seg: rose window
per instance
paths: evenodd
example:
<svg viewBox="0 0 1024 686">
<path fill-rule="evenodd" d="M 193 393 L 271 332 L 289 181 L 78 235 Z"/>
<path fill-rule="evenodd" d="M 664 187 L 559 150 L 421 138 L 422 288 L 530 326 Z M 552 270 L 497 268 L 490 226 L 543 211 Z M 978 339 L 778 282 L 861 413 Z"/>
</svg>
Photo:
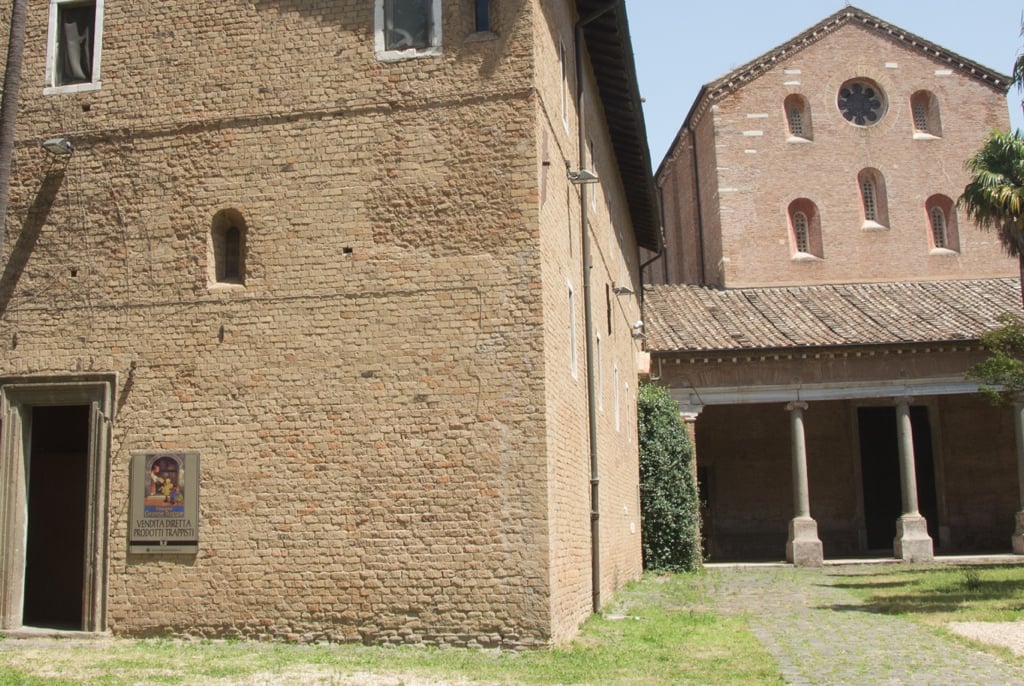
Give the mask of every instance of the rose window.
<svg viewBox="0 0 1024 686">
<path fill-rule="evenodd" d="M 869 81 L 863 80 L 852 80 L 843 84 L 839 90 L 837 101 L 838 108 L 847 121 L 858 126 L 868 126 L 878 123 L 886 111 L 886 101 L 883 93 L 877 85 Z"/>
</svg>

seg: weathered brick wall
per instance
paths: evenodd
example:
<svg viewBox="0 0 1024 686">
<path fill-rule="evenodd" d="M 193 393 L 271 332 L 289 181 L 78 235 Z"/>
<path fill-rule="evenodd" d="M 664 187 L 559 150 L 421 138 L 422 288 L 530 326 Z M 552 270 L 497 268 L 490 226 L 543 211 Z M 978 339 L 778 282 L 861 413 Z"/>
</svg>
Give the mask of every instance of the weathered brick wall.
<svg viewBox="0 0 1024 686">
<path fill-rule="evenodd" d="M 620 585 L 639 576 L 641 568 L 637 480 L 639 471 L 635 435 L 636 344 L 630 335 L 630 324 L 640 318 L 637 297 L 611 295 L 613 285 L 628 285 L 638 294 L 637 249 L 630 230 L 615 231 L 612 227 L 629 227 L 630 220 L 592 74 L 585 74 L 586 108 L 585 138 L 592 144 L 593 158 L 586 152 L 586 165 L 600 177 L 602 183 L 580 187 L 570 186 L 565 175 L 566 163 L 576 170 L 580 165 L 573 42 L 573 16 L 557 5 L 545 4 L 541 9 L 549 23 L 537 23 L 539 120 L 546 129 L 539 138 L 539 159 L 542 265 L 546 328 L 545 343 L 546 404 L 548 425 L 551 576 L 551 603 L 556 641 L 571 636 L 592 610 L 590 487 L 591 472 L 588 434 L 585 310 L 581 193 L 586 212 L 593 267 L 591 276 L 595 341 L 595 382 L 600 387 L 597 418 L 601 514 L 601 594 L 605 602 Z M 567 127 L 562 116 L 562 73 L 558 61 L 560 40 L 567 57 Z M 618 367 L 620 383 L 619 428 L 615 424 L 613 378 Z M 571 368 L 571 327 L 575 327 L 576 372 Z M 571 321 L 569 313 L 569 287 L 576 302 Z M 596 359 L 597 337 L 601 336 L 601 359 Z"/>
<path fill-rule="evenodd" d="M 700 177 L 703 184 L 717 183 L 715 196 L 701 195 L 705 242 L 720 234 L 724 269 L 721 279 L 713 276 L 715 265 L 708 262 L 707 283 L 730 286 L 978 277 L 1015 274 L 1015 264 L 1003 254 L 994 233 L 979 231 L 959 210 L 960 253 L 931 254 L 925 200 L 935 193 L 956 200 L 968 179 L 961 165 L 992 129 L 1008 129 L 1009 123 L 1004 94 L 903 43 L 850 24 L 786 58 L 719 101 L 699 118 L 698 128 L 714 122 L 714 137 L 697 142 L 699 157 L 715 160 L 709 175 Z M 888 96 L 888 112 L 878 125 L 854 127 L 841 116 L 835 98 L 843 82 L 856 76 L 876 81 Z M 794 260 L 787 213 L 788 204 L 798 198 L 810 198 L 820 213 L 824 253 L 823 260 Z M 887 189 L 889 222 L 887 230 L 864 230 L 857 174 L 868 167 L 881 171 Z M 941 110 L 942 138 L 934 140 L 914 140 L 910 96 L 921 89 L 936 95 Z M 790 141 L 783 102 L 792 92 L 806 97 L 813 123 L 813 139 L 810 143 Z M 666 234 L 697 230 L 694 224 L 674 225 L 672 217 L 666 216 Z M 666 192 L 688 193 L 687 188 L 666 188 Z M 683 154 L 672 165 L 689 164 Z"/>
<path fill-rule="evenodd" d="M 568 638 L 590 610 L 589 495 L 580 253 L 578 204 L 568 204 L 563 159 L 575 159 L 575 134 L 553 125 L 548 111 L 559 99 L 549 20 L 572 36 L 567 2 L 551 14 L 526 1 L 494 4 L 494 36 L 472 35 L 470 3 L 444 3 L 443 55 L 386 64 L 374 60 L 372 2 L 310 7 L 260 0 L 250 4 L 170 2 L 106 6 L 101 90 L 84 94 L 42 96 L 46 5 L 32 6 L 6 251 L 15 267 L 0 305 L 0 376 L 37 379 L 86 372 L 119 372 L 111 437 L 109 627 L 122 634 L 169 633 L 482 645 L 526 645 Z M 198 450 L 202 458 L 200 552 L 193 558 L 127 553 L 128 469 L 132 450 Z M 208 288 L 210 222 L 223 209 L 237 210 L 246 222 L 246 285 Z M 636 437 L 602 427 L 602 453 L 611 481 L 608 511 L 636 510 Z M 639 536 L 615 524 L 607 540 L 606 592 L 639 574 Z M 565 275 L 572 273 L 577 288 L 580 379 L 567 380 Z M 635 388 L 634 342 L 619 323 L 612 354 L 624 382 Z M 77 152 L 66 163 L 38 149 L 41 139 L 60 134 L 73 138 Z M 604 247 L 610 262 L 636 251 L 629 231 Z M 594 137 L 605 179 L 615 178 L 606 136 Z M 609 184 L 616 221 L 629 226 L 620 186 Z M 623 399 L 623 427 L 635 422 L 635 407 Z M 548 168 L 540 160 L 546 134 L 554 161 Z M 627 299 L 619 316 L 636 318 L 636 300 Z M 603 204 L 592 215 L 606 228 Z M 628 275 L 637 292 L 635 258 Z"/>
</svg>

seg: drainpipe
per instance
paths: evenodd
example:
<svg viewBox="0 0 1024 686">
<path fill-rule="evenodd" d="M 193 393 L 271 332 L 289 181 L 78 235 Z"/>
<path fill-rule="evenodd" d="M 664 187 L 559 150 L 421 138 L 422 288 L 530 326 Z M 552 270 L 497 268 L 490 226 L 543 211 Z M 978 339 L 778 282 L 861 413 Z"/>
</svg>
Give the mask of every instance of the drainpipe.
<svg viewBox="0 0 1024 686">
<path fill-rule="evenodd" d="M 691 124 L 689 128 L 693 179 L 693 185 L 697 219 L 698 260 L 700 285 L 707 285 L 706 274 L 706 262 L 703 229 L 703 220 L 700 193 L 699 169 L 695 130 Z"/>
<path fill-rule="evenodd" d="M 584 309 L 585 313 L 585 354 L 587 373 L 588 417 L 590 462 L 592 585 L 592 606 L 595 613 L 601 609 L 599 473 L 596 386 L 594 363 L 594 330 L 591 281 L 592 263 L 591 247 L 587 221 L 588 191 L 585 185 L 579 185 L 582 244 Z M 586 26 L 608 12 L 620 7 L 623 0 L 615 0 L 586 17 L 580 18 L 574 26 L 574 51 L 577 92 L 578 132 L 578 169 L 583 169 L 586 162 L 586 112 L 584 108 L 584 79 L 583 60 L 584 48 L 583 31 Z"/>
</svg>

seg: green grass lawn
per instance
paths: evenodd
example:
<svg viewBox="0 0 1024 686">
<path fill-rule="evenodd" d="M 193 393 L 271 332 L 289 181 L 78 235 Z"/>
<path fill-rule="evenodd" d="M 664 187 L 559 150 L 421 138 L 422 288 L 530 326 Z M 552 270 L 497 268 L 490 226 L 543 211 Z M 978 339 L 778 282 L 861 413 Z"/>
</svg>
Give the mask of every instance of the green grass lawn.
<svg viewBox="0 0 1024 686">
<path fill-rule="evenodd" d="M 890 565 L 879 567 L 861 568 L 851 567 L 845 572 L 831 574 L 837 578 L 835 585 L 850 591 L 875 611 L 906 616 L 916 621 L 935 626 L 961 621 L 1011 621 L 1024 620 L 1024 566 L 944 565 L 925 565 L 903 566 Z"/>
<path fill-rule="evenodd" d="M 517 652 L 483 650 L 369 647 L 358 645 L 299 645 L 250 643 L 241 641 L 183 642 L 168 640 L 115 640 L 98 644 L 76 641 L 57 647 L 19 647 L 18 640 L 6 639 L 0 646 L 0 685 L 51 684 L 226 684 L 238 681 L 290 684 L 346 683 L 346 676 L 362 675 L 357 683 L 373 683 L 366 674 L 380 675 L 382 684 L 444 683 L 551 684 L 782 684 L 774 662 L 748 630 L 745 620 L 695 608 L 707 607 L 703 574 L 693 575 L 649 576 L 621 591 L 605 614 L 588 619 L 576 641 L 558 648 Z"/>
</svg>

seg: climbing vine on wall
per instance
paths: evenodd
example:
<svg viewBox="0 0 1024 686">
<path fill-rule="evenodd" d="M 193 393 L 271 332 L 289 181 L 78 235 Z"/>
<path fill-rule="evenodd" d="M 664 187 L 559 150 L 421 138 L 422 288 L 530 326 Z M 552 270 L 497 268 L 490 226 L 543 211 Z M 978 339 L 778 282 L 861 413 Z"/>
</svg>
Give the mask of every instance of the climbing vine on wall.
<svg viewBox="0 0 1024 686">
<path fill-rule="evenodd" d="M 678 406 L 664 387 L 644 383 L 639 389 L 638 420 L 640 447 L 640 492 L 644 568 L 650 570 L 695 571 L 701 567 L 701 557 L 698 493 L 693 463 L 694 451 L 686 431 L 680 420 Z"/>
</svg>

